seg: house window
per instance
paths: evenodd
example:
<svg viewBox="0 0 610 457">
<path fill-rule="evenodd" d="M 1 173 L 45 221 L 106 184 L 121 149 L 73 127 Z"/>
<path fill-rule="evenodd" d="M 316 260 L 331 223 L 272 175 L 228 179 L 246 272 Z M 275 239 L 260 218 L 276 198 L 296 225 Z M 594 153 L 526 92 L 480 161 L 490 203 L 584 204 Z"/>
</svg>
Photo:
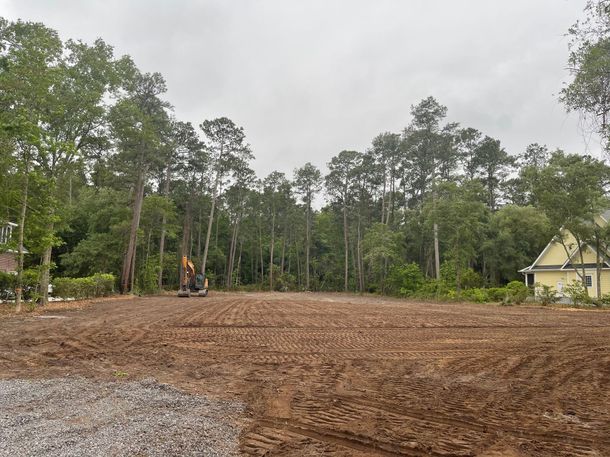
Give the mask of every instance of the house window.
<svg viewBox="0 0 610 457">
<path fill-rule="evenodd" d="M 587 275 L 585 277 L 585 282 L 587 287 L 592 287 L 592 277 L 593 276 Z"/>
<path fill-rule="evenodd" d="M 11 241 L 12 233 L 12 226 L 10 225 L 5 225 L 7 226 L 0 227 L 0 244 L 6 244 L 10 242 Z"/>
</svg>

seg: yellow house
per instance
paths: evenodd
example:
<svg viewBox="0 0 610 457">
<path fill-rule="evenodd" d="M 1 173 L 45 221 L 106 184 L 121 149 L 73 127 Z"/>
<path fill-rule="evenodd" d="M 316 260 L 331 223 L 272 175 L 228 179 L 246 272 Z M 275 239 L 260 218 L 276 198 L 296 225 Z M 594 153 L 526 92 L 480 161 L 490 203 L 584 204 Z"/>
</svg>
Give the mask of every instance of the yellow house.
<svg viewBox="0 0 610 457">
<path fill-rule="evenodd" d="M 533 286 L 538 283 L 542 285 L 552 286 L 557 292 L 559 296 L 563 296 L 563 288 L 575 281 L 582 281 L 581 277 L 573 268 L 577 268 L 582 275 L 582 266 L 576 239 L 569 231 L 562 229 L 563 244 L 555 238 L 551 240 L 538 257 L 531 265 L 521 270 L 525 277 L 525 281 L 528 286 Z M 595 248 L 589 244 L 583 243 L 583 262 L 585 269 L 585 280 L 590 298 L 597 298 L 597 256 Z M 610 294 L 610 262 L 607 254 L 602 254 L 601 287 L 601 295 Z M 602 227 L 606 226 L 610 218 L 610 209 L 595 219 L 595 223 Z"/>
</svg>

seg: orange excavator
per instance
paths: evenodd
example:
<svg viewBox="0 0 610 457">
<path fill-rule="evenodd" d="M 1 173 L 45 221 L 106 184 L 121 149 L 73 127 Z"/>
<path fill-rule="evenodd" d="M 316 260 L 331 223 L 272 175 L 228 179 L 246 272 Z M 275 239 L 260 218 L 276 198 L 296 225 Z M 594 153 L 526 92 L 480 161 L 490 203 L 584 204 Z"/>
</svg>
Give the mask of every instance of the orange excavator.
<svg viewBox="0 0 610 457">
<path fill-rule="evenodd" d="M 193 262 L 185 256 L 183 256 L 180 268 L 180 287 L 178 293 L 178 297 L 190 297 L 192 293 L 197 293 L 198 296 L 205 297 L 208 295 L 208 279 L 202 274 L 197 274 Z"/>
</svg>

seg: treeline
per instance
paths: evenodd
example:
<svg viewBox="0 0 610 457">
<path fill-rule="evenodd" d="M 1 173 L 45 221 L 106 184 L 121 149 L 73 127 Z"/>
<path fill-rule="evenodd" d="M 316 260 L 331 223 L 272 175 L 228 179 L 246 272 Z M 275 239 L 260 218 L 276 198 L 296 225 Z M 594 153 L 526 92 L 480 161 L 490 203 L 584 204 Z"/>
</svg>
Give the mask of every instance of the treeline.
<svg viewBox="0 0 610 457">
<path fill-rule="evenodd" d="M 507 153 L 499 141 L 475 129 L 446 121 L 447 109 L 431 96 L 410 107 L 411 122 L 400 132 L 384 132 L 375 137 L 366 151 L 341 151 L 328 161 L 326 175 L 309 162 L 294 170 L 292 177 L 276 171 L 261 179 L 250 168 L 254 156 L 243 129 L 226 117 L 202 121 L 198 127 L 176 119 L 165 96 L 165 82 L 159 73 L 142 73 L 128 56 L 116 58 L 111 47 L 99 39 L 91 45 L 78 41 L 61 41 L 56 32 L 39 23 L 0 21 L 0 219 L 20 224 L 12 246 L 19 254 L 18 303 L 25 269 L 37 268 L 41 303 L 46 303 L 50 277 L 86 277 L 105 272 L 120 278 L 119 290 L 152 292 L 177 286 L 179 256 L 188 255 L 207 275 L 213 288 L 251 287 L 275 290 L 336 290 L 460 296 L 462 290 L 499 285 L 522 279 L 517 271 L 531 263 L 567 218 L 585 224 L 604 207 L 609 172 L 605 164 L 588 156 L 570 155 L 534 143 L 515 156 Z"/>
</svg>

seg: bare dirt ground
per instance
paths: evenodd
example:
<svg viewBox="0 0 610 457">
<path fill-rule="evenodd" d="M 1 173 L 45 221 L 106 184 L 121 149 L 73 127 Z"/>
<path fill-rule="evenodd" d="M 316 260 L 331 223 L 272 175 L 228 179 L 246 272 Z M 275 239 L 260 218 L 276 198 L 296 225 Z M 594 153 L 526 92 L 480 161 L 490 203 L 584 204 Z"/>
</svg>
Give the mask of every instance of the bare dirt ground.
<svg viewBox="0 0 610 457">
<path fill-rule="evenodd" d="M 248 424 L 240 439 L 241 454 L 277 456 L 296 455 L 355 456 L 610 456 L 610 313 L 525 307 L 502 307 L 490 305 L 411 303 L 397 300 L 336 294 L 213 293 L 207 298 L 180 299 L 168 296 L 104 301 L 79 311 L 54 311 L 49 315 L 0 319 L 0 379 L 33 379 L 80 375 L 98 381 L 112 381 L 116 372 L 126 373 L 129 381 L 152 377 L 190 393 L 201 393 L 221 399 L 244 401 L 247 405 Z"/>
</svg>

